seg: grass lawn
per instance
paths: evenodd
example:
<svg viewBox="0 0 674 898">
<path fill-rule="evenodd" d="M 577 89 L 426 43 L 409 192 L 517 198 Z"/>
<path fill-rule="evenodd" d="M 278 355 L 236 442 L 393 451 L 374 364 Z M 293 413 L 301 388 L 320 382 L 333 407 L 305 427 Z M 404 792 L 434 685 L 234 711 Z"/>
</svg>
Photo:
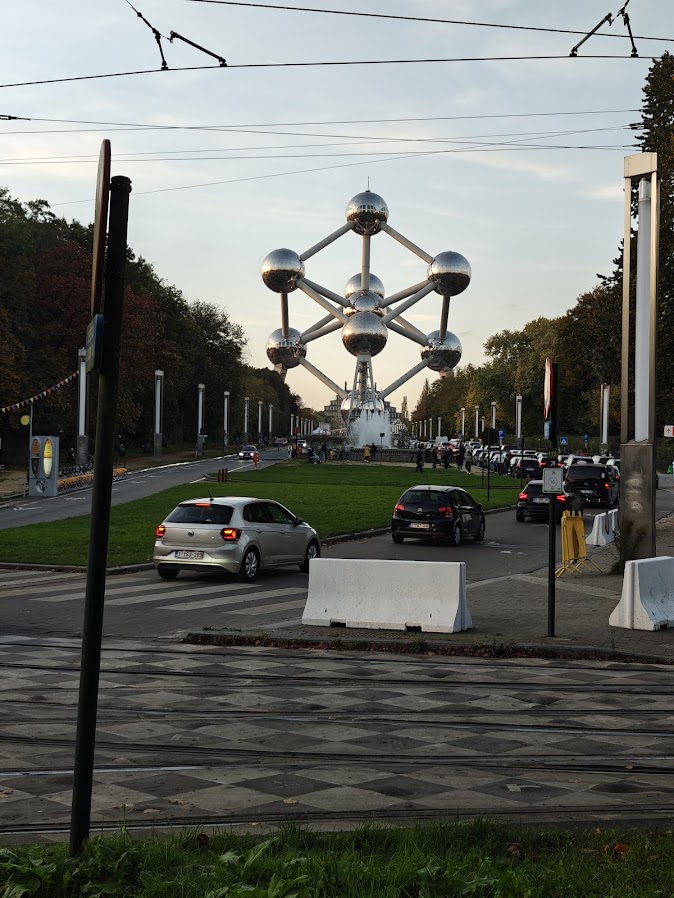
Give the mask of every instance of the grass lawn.
<svg viewBox="0 0 674 898">
<path fill-rule="evenodd" d="M 112 509 L 108 558 L 109 567 L 151 561 L 155 528 L 179 502 L 196 497 L 210 496 L 244 495 L 277 500 L 310 523 L 322 538 L 389 526 L 393 505 L 406 488 L 421 482 L 464 486 L 487 509 L 515 504 L 520 485 L 509 478 L 492 477 L 492 485 L 506 487 L 492 490 L 488 502 L 485 477 L 483 487 L 481 475 L 460 473 L 456 468 L 426 469 L 424 475 L 415 474 L 412 466 L 380 464 L 333 463 L 311 465 L 306 462 L 288 460 L 257 471 L 237 473 L 226 484 L 210 483 L 185 484 L 154 495 L 116 506 Z M 90 515 L 54 522 L 37 524 L 0 531 L 0 561 L 68 565 L 86 565 Z"/>
<path fill-rule="evenodd" d="M 598 832 L 533 832 L 479 821 L 468 825 L 436 825 L 403 829 L 363 828 L 349 833 L 321 834 L 290 827 L 276 837 L 256 839 L 251 836 L 224 835 L 208 836 L 195 830 L 165 840 L 134 841 L 123 833 L 108 839 L 98 838 L 87 844 L 81 857 L 70 860 L 65 846 L 39 846 L 0 850 L 0 898 L 28 895 L 62 898 L 78 895 L 102 895 L 129 898 L 330 898 L 556 898 L 664 898 L 671 895 L 674 878 L 674 840 L 672 833 Z"/>
</svg>

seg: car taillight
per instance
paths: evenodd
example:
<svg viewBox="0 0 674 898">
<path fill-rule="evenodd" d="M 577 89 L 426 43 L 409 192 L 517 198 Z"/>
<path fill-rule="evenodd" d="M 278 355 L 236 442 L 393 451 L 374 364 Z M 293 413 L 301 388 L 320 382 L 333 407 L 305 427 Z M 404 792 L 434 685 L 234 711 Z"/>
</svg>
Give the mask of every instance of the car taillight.
<svg viewBox="0 0 674 898">
<path fill-rule="evenodd" d="M 453 517 L 453 509 L 449 506 L 445 507 L 438 507 L 437 511 L 445 516 L 445 517 L 449 518 Z"/>
<path fill-rule="evenodd" d="M 557 501 L 564 502 L 565 502 L 565 496 L 562 494 L 557 494 L 556 497 Z"/>
<path fill-rule="evenodd" d="M 526 492 L 521 492 L 519 495 L 519 500 L 527 500 L 528 496 L 527 496 Z"/>
<path fill-rule="evenodd" d="M 394 516 L 397 516 L 400 511 L 404 511 L 406 507 L 402 504 L 396 504 L 395 508 L 394 509 Z"/>
<path fill-rule="evenodd" d="M 160 525 L 156 528 L 156 538 L 158 539 L 162 539 L 165 534 L 166 530 L 166 526 Z"/>
<path fill-rule="evenodd" d="M 234 528 L 223 528 L 220 533 L 221 536 L 224 541 L 238 541 L 241 534 L 241 530 Z"/>
<path fill-rule="evenodd" d="M 610 487 L 610 485 L 607 481 L 604 485 L 606 489 L 609 489 Z"/>
</svg>

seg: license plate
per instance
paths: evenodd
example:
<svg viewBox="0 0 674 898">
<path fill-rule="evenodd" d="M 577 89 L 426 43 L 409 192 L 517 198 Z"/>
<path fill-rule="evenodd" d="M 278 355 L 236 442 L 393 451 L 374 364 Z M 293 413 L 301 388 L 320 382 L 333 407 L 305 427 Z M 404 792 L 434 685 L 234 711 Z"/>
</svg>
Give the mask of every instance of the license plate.
<svg viewBox="0 0 674 898">
<path fill-rule="evenodd" d="M 430 529 L 430 525 L 426 523 L 410 523 L 409 526 L 412 529 L 422 529 L 426 530 Z"/>
<path fill-rule="evenodd" d="M 199 560 L 203 559 L 203 551 L 193 551 L 179 550 L 175 552 L 175 557 L 179 559 L 192 560 Z"/>
<path fill-rule="evenodd" d="M 593 491 L 589 490 L 580 490 L 580 493 L 583 495 L 592 495 L 593 493 Z"/>
<path fill-rule="evenodd" d="M 534 503 L 539 504 L 547 504 L 549 503 L 549 499 L 544 497 L 535 497 L 533 500 Z"/>
</svg>

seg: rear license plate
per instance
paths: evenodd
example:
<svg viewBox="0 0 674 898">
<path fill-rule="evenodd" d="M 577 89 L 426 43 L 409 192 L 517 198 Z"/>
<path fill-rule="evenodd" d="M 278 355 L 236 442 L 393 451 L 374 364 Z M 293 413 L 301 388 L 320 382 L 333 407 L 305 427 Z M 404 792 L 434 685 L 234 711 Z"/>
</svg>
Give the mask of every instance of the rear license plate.
<svg viewBox="0 0 674 898">
<path fill-rule="evenodd" d="M 580 493 L 583 495 L 593 495 L 593 491 L 589 490 L 580 490 Z"/>
<path fill-rule="evenodd" d="M 430 529 L 430 525 L 426 523 L 410 523 L 409 526 L 412 529 L 422 529 L 426 530 Z"/>
<path fill-rule="evenodd" d="M 549 503 L 549 499 L 545 497 L 535 497 L 533 500 L 534 503 L 539 504 L 547 504 Z"/>
<path fill-rule="evenodd" d="M 179 559 L 192 560 L 199 560 L 203 559 L 203 551 L 191 551 L 179 550 L 175 552 L 175 557 Z"/>
</svg>

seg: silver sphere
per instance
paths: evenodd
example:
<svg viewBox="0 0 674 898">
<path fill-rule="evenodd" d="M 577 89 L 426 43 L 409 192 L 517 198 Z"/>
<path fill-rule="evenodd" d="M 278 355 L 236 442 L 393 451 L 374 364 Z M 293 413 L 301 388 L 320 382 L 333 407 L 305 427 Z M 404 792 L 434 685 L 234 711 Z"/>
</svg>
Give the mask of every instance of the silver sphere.
<svg viewBox="0 0 674 898">
<path fill-rule="evenodd" d="M 456 296 L 463 292 L 469 285 L 472 273 L 470 265 L 465 257 L 458 253 L 451 251 L 439 253 L 428 266 L 427 275 L 428 280 L 433 283 L 435 291 L 442 295 Z"/>
<path fill-rule="evenodd" d="M 353 294 L 361 291 L 362 275 L 359 273 L 351 277 L 347 283 L 344 292 L 345 299 L 349 299 Z M 379 296 L 383 299 L 385 295 L 385 290 L 382 281 L 375 275 L 371 273 L 369 281 L 370 281 L 369 291 Z"/>
<path fill-rule="evenodd" d="M 384 401 L 371 391 L 369 390 L 361 403 L 356 392 L 351 391 L 346 399 L 343 400 L 341 407 L 341 412 L 344 419 L 347 420 L 351 414 L 352 410 L 359 415 L 365 413 L 385 412 L 385 406 Z"/>
<path fill-rule="evenodd" d="M 445 369 L 453 369 L 460 362 L 462 354 L 462 346 L 458 336 L 448 331 L 444 340 L 440 340 L 438 331 L 434 331 L 427 336 L 428 344 L 421 349 L 421 360 L 428 360 L 428 367 L 434 371 L 441 371 Z"/>
<path fill-rule="evenodd" d="M 388 335 L 388 328 L 374 312 L 362 311 L 352 315 L 342 328 L 342 342 L 349 353 L 357 357 L 361 353 L 369 353 L 372 357 L 382 351 L 386 344 Z"/>
<path fill-rule="evenodd" d="M 379 306 L 380 298 L 376 293 L 365 291 L 359 291 L 351 295 L 351 301 L 350 306 L 344 309 L 346 315 L 350 317 L 358 312 L 372 312 L 382 318 L 385 311 Z"/>
<path fill-rule="evenodd" d="M 265 285 L 271 290 L 278 293 L 288 293 L 297 289 L 297 281 L 305 276 L 305 266 L 298 254 L 288 248 L 282 248 L 270 252 L 262 262 L 261 273 Z"/>
<path fill-rule="evenodd" d="M 360 235 L 371 236 L 379 232 L 383 223 L 387 221 L 389 212 L 386 202 L 377 194 L 368 190 L 354 196 L 346 206 L 346 220 L 354 231 Z"/>
<path fill-rule="evenodd" d="M 300 365 L 300 360 L 306 357 L 306 346 L 300 342 L 301 335 L 298 330 L 289 327 L 287 337 L 283 336 L 282 329 L 275 330 L 268 339 L 266 346 L 267 355 L 272 365 L 281 365 L 288 369 L 294 368 Z"/>
</svg>

